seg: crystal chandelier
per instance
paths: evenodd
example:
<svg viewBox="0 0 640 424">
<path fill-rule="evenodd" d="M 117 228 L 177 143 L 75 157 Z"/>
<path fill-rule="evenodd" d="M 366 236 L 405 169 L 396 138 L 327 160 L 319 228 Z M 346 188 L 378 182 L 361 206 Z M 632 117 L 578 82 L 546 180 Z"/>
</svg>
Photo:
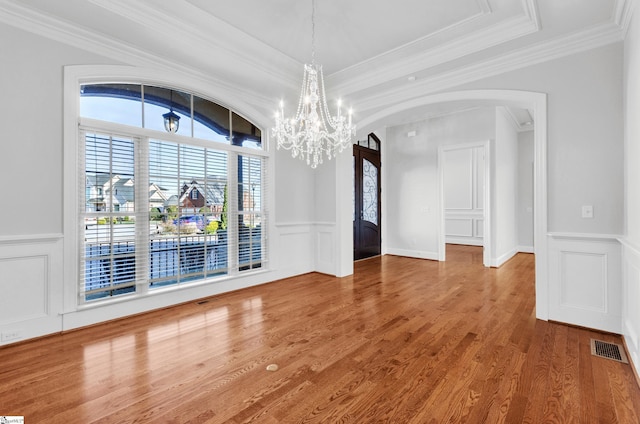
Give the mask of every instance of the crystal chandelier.
<svg viewBox="0 0 640 424">
<path fill-rule="evenodd" d="M 330 159 L 351 145 L 351 138 L 355 133 L 356 127 L 352 124 L 351 109 L 345 117 L 341 110 L 341 102 L 338 101 L 337 116 L 331 116 L 327 106 L 322 67 L 315 64 L 315 0 L 312 0 L 312 63 L 304 65 L 304 73 L 300 97 L 296 114 L 294 118 L 285 118 L 283 101 L 280 102 L 280 109 L 276 116 L 276 122 L 272 132 L 276 139 L 278 149 L 291 150 L 292 156 L 305 160 L 313 169 L 323 162 L 323 155 Z"/>
</svg>

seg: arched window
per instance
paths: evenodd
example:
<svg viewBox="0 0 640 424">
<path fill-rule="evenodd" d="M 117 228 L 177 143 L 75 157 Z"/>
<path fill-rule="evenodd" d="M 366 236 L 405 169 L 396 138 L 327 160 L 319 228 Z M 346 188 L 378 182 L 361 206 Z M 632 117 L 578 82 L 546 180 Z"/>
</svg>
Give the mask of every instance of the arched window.
<svg viewBox="0 0 640 424">
<path fill-rule="evenodd" d="M 119 295 L 143 296 L 160 287 L 185 285 L 194 282 L 213 281 L 264 267 L 267 261 L 266 249 L 265 174 L 267 157 L 263 151 L 262 134 L 258 127 L 232 110 L 191 93 L 169 87 L 127 83 L 91 83 L 80 85 L 79 102 L 80 106 L 78 160 L 85 185 L 77 188 L 82 224 L 79 240 L 80 266 L 79 304 Z"/>
<path fill-rule="evenodd" d="M 176 133 L 184 136 L 226 143 L 251 148 L 262 149 L 261 131 L 251 122 L 225 107 L 190 93 L 169 88 L 137 84 L 86 84 L 81 86 L 80 113 L 82 117 L 96 119 L 160 131 L 166 131 L 164 115 L 173 114 L 177 124 Z M 233 137 L 229 136 L 233 131 Z"/>
</svg>

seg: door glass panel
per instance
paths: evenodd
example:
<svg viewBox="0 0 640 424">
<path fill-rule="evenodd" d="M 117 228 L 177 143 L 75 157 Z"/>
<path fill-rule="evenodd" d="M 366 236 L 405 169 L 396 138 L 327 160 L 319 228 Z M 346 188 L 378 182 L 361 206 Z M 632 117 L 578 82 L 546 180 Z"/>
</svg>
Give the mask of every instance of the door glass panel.
<svg viewBox="0 0 640 424">
<path fill-rule="evenodd" d="M 363 219 L 376 225 L 378 225 L 378 171 L 377 167 L 367 160 L 363 158 L 363 185 L 362 189 L 363 211 Z"/>
<path fill-rule="evenodd" d="M 356 197 L 355 190 L 355 186 L 356 180 L 355 182 L 356 175 L 355 156 L 352 156 L 352 174 L 354 177 L 354 179 L 352 183 L 352 220 L 355 221 L 356 201 L 355 203 Z"/>
</svg>

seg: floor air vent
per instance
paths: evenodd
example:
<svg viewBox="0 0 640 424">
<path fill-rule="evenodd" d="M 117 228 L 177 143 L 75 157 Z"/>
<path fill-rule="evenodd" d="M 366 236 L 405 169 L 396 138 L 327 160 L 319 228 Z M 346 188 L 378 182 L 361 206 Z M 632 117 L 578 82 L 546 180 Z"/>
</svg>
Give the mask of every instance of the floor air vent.
<svg viewBox="0 0 640 424">
<path fill-rule="evenodd" d="M 591 349 L 592 355 L 609 359 L 624 363 L 628 363 L 626 355 L 622 346 L 620 345 L 593 339 L 591 339 Z"/>
</svg>

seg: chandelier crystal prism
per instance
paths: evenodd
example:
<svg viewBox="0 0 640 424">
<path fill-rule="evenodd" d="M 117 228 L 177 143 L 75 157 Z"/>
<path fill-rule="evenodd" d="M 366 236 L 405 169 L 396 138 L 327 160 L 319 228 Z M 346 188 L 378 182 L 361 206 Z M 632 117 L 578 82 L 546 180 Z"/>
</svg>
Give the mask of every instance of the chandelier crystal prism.
<svg viewBox="0 0 640 424">
<path fill-rule="evenodd" d="M 340 99 L 338 102 L 337 115 L 331 116 L 327 105 L 322 67 L 315 64 L 315 0 L 312 0 L 312 63 L 304 65 L 304 72 L 300 96 L 295 117 L 285 119 L 284 104 L 281 100 L 279 111 L 276 115 L 276 122 L 272 132 L 277 141 L 278 149 L 290 150 L 293 157 L 306 160 L 307 164 L 314 168 L 323 163 L 323 156 L 326 155 L 329 160 L 351 145 L 351 139 L 357 129 L 352 123 L 352 111 L 348 110 L 347 117 L 342 112 Z"/>
</svg>

